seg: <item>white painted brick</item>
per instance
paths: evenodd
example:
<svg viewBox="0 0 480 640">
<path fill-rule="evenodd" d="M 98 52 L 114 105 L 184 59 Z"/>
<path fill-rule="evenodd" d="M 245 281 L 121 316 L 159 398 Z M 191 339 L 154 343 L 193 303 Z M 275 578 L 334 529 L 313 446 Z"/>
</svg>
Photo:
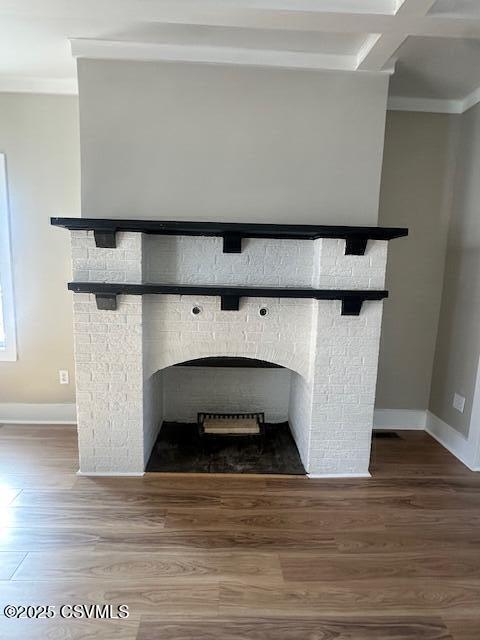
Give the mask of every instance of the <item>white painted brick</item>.
<svg viewBox="0 0 480 640">
<path fill-rule="evenodd" d="M 175 367 L 165 370 L 164 381 L 165 411 L 164 416 L 165 420 L 184 422 L 196 422 L 198 412 L 206 411 L 217 412 L 246 412 L 259 411 L 264 412 L 267 422 L 285 422 L 288 418 L 288 405 L 290 382 L 290 371 L 283 369 L 260 369 L 188 367 Z"/>
<path fill-rule="evenodd" d="M 341 317 L 339 301 L 242 298 L 239 312 L 221 312 L 219 300 L 205 296 L 118 296 L 118 311 L 97 311 L 94 295 L 74 294 L 74 320 L 81 471 L 137 472 L 143 469 L 163 416 L 189 419 L 206 400 L 220 410 L 266 406 L 269 419 L 285 419 L 287 413 L 303 462 L 310 473 L 364 473 L 368 468 L 382 308 L 382 302 L 365 302 L 360 317 Z M 297 286 L 333 288 L 383 288 L 387 242 L 369 241 L 365 256 L 345 256 L 344 240 L 289 241 L 245 239 L 242 254 L 223 254 L 221 239 L 155 236 L 127 233 L 117 234 L 117 249 L 96 249 L 92 233 L 72 232 L 72 256 L 75 279 L 117 282 L 159 281 L 168 283 Z M 174 392 L 187 368 L 166 369 L 175 363 L 207 356 L 245 356 L 274 362 L 294 371 L 258 370 L 248 372 L 254 386 L 241 381 L 241 370 L 228 370 L 229 381 L 216 370 L 195 370 L 188 382 L 190 401 L 182 405 Z M 268 392 L 268 376 L 283 375 L 291 391 L 279 385 Z M 201 306 L 202 312 L 198 317 L 191 314 L 192 306 Z M 257 313 L 263 305 L 270 311 L 264 318 Z M 199 383 L 211 378 L 206 394 Z"/>
</svg>

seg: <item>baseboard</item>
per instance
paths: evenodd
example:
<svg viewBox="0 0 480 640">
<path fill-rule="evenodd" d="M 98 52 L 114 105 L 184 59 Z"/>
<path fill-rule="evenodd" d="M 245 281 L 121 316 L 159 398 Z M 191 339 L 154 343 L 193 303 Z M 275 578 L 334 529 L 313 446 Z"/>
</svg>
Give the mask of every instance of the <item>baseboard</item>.
<svg viewBox="0 0 480 640">
<path fill-rule="evenodd" d="M 77 476 L 88 477 L 143 477 L 145 474 L 145 472 L 83 472 L 79 470 L 76 473 Z"/>
<path fill-rule="evenodd" d="M 374 429 L 380 430 L 384 429 L 389 430 L 423 430 L 426 428 L 427 416 L 427 411 L 423 410 L 386 409 L 379 409 L 374 410 Z"/>
<path fill-rule="evenodd" d="M 9 424 L 76 424 L 76 406 L 74 403 L 62 404 L 40 404 L 18 403 L 0 403 L 0 423 Z"/>
<path fill-rule="evenodd" d="M 464 464 L 472 471 L 480 471 L 480 467 L 476 467 L 474 463 L 475 457 L 475 451 L 472 442 L 434 414 L 428 411 L 427 416 L 426 430 L 431 436 Z"/>
<path fill-rule="evenodd" d="M 330 479 L 353 478 L 371 478 L 371 474 L 367 472 L 368 473 L 349 473 L 327 474 L 314 474 L 308 473 L 307 476 L 310 479 Z"/>
</svg>

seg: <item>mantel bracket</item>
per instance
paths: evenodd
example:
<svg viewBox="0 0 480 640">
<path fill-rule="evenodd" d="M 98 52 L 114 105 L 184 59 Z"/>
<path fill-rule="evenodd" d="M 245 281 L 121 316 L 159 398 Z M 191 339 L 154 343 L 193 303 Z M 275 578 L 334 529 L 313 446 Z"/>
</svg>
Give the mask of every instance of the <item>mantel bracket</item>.
<svg viewBox="0 0 480 640">
<path fill-rule="evenodd" d="M 368 238 L 362 237 L 346 237 L 345 255 L 363 255 L 365 254 Z"/>
<path fill-rule="evenodd" d="M 95 294 L 96 304 L 98 310 L 117 310 L 117 294 Z"/>
<path fill-rule="evenodd" d="M 229 232 L 223 234 L 223 253 L 242 253 L 242 235 L 235 233 L 227 233 Z"/>
<path fill-rule="evenodd" d="M 94 230 L 94 235 L 95 243 L 97 248 L 116 248 L 116 231 L 110 231 Z"/>
<path fill-rule="evenodd" d="M 360 314 L 363 302 L 363 298 L 357 297 L 353 297 L 351 298 L 346 298 L 342 299 L 342 303 L 341 314 L 343 316 L 359 316 Z"/>
<path fill-rule="evenodd" d="M 240 296 L 232 295 L 221 295 L 221 311 L 239 311 L 239 306 Z"/>
</svg>

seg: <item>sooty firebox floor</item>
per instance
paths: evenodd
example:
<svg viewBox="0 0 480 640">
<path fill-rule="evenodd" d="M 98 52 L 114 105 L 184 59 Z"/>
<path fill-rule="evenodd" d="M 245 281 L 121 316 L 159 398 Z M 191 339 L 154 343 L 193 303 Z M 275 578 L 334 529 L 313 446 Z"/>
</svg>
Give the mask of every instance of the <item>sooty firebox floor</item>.
<svg viewBox="0 0 480 640">
<path fill-rule="evenodd" d="M 290 431 L 288 423 L 276 424 L 265 424 L 265 434 L 262 438 L 235 436 L 200 437 L 197 424 L 189 424 L 166 422 L 162 426 L 147 466 L 146 472 L 238 473 L 279 474 L 304 475 L 305 471 L 299 456 L 297 448 Z"/>
</svg>

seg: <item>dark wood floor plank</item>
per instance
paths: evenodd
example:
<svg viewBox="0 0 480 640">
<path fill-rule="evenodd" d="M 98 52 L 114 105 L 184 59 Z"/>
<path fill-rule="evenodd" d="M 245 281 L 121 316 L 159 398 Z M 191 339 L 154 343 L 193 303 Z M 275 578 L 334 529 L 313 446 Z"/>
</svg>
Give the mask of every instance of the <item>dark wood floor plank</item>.
<svg viewBox="0 0 480 640">
<path fill-rule="evenodd" d="M 411 578 L 451 578 L 480 579 L 480 553 L 475 557 L 469 552 L 458 552 L 454 554 L 446 552 L 442 555 L 438 549 L 431 548 L 429 553 L 400 553 L 364 554 L 328 554 L 318 555 L 313 552 L 307 553 L 280 553 L 280 560 L 283 576 L 286 581 L 299 582 L 318 582 L 333 581 Z"/>
<path fill-rule="evenodd" d="M 386 579 L 372 580 L 347 580 L 339 582 L 309 583 L 304 581 L 277 586 L 270 584 L 220 583 L 220 611 L 221 615 L 248 616 L 273 616 L 332 615 L 336 616 L 351 615 L 353 611 L 363 615 L 380 615 L 384 616 L 401 615 L 440 616 L 445 615 L 473 617 L 479 616 L 478 604 L 480 600 L 480 581 L 424 579 Z"/>
<path fill-rule="evenodd" d="M 166 473 L 147 473 L 142 477 L 136 477 L 124 478 L 121 487 L 121 492 L 137 492 L 145 494 L 151 494 L 185 492 L 197 493 L 199 484 L 198 474 Z M 228 476 L 228 482 L 225 482 L 225 474 L 203 474 L 200 480 L 203 492 L 218 494 L 226 492 L 233 493 L 251 491 L 254 486 L 257 491 L 264 491 L 266 482 L 265 476 L 253 475 L 246 474 L 242 475 L 233 474 Z M 73 490 L 96 492 L 119 491 L 118 478 L 106 477 L 84 477 L 76 477 Z M 300 476 L 291 476 L 292 480 L 305 480 Z"/>
<path fill-rule="evenodd" d="M 353 478 L 321 479 L 301 478 L 293 484 L 287 477 L 282 478 L 266 479 L 266 493 L 271 494 L 280 493 L 284 495 L 300 494 L 305 496 L 312 495 L 317 498 L 323 494 L 329 497 L 344 496 L 347 489 L 350 497 L 380 497 L 427 494 L 431 493 L 437 495 L 445 494 L 450 495 L 454 493 L 455 487 L 451 483 L 438 478 L 426 477 L 387 478 L 377 477 L 373 483 L 371 478 Z"/>
<path fill-rule="evenodd" d="M 290 511 L 283 509 L 247 509 L 243 510 L 222 508 L 208 509 L 196 509 L 174 508 L 168 507 L 165 525 L 167 530 L 192 531 L 200 530 L 207 531 L 229 530 L 242 531 L 257 530 L 278 531 L 289 531 L 299 534 L 306 533 L 310 534 L 314 531 L 330 532 L 332 534 L 342 528 L 360 530 L 385 529 L 384 523 L 385 519 L 381 513 L 374 513 L 359 511 L 344 513 L 332 510 L 315 510 L 309 509 Z"/>
<path fill-rule="evenodd" d="M 48 469 L 42 473 L 37 472 L 37 468 L 33 474 L 31 469 L 26 473 L 5 473 L 0 470 L 0 482 L 2 485 L 18 491 L 29 488 L 48 490 L 48 489 L 63 490 L 70 490 L 74 485 L 77 477 L 72 473 L 67 471 Z"/>
<path fill-rule="evenodd" d="M 34 529 L 26 527 L 22 528 L 14 528 L 6 527 L 2 529 L 0 537 L 0 552 L 7 551 L 25 552 L 32 551 L 44 551 L 53 550 L 60 551 L 66 549 L 75 549 L 85 551 L 89 550 L 93 551 L 100 538 L 97 531 L 92 532 L 81 530 L 82 531 L 68 529 L 48 528 L 42 528 Z"/>
<path fill-rule="evenodd" d="M 216 619 L 168 620 L 142 616 L 137 640 L 220 640 L 332 640 L 452 640 L 451 635 L 440 618 L 350 618 L 346 617 L 340 618 L 319 617 L 315 618 L 248 618 L 240 619 L 224 618 Z"/>
<path fill-rule="evenodd" d="M 457 526 L 452 528 L 432 526 L 422 526 L 412 521 L 411 526 L 396 527 L 392 528 L 387 527 L 385 531 L 379 532 L 373 531 L 369 532 L 357 531 L 348 533 L 340 532 L 335 535 L 338 550 L 344 553 L 359 554 L 410 552 L 422 552 L 429 553 L 433 549 L 453 553 L 463 550 L 473 555 L 480 554 L 480 531 L 469 525 Z"/>
<path fill-rule="evenodd" d="M 188 580 L 197 579 L 204 581 L 209 579 L 250 578 L 269 578 L 273 581 L 281 579 L 281 570 L 277 554 L 269 553 L 198 552 L 189 554 L 183 553 L 149 553 L 134 551 L 120 553 L 116 552 L 98 552 L 67 551 L 62 552 L 32 552 L 27 555 L 22 564 L 16 571 L 13 580 L 17 581 L 42 580 L 56 581 L 69 580 L 108 580 L 119 581 L 128 580 L 161 582 L 172 578 L 177 579 L 183 578 Z"/>
<path fill-rule="evenodd" d="M 110 580 L 99 580 L 83 582 L 79 580 L 73 581 L 0 581 L 0 611 L 6 604 L 21 605 L 27 603 L 33 605 L 43 605 L 47 603 L 58 607 L 65 603 L 106 604 L 118 605 L 127 604 L 131 613 L 135 618 L 144 614 L 159 616 L 178 615 L 190 615 L 194 616 L 213 615 L 218 614 L 219 594 L 219 581 L 197 579 L 189 581 L 173 579 L 155 584 L 131 579 L 114 581 Z"/>
<path fill-rule="evenodd" d="M 141 506 L 145 508 L 162 509 L 172 506 L 197 508 L 202 507 L 214 507 L 220 503 L 219 497 L 213 493 L 203 492 L 162 492 L 157 493 L 124 491 L 120 488 L 116 490 L 107 490 L 103 492 L 97 492 L 73 490 L 69 492 L 59 491 L 46 491 L 25 489 L 10 503 L 14 507 L 29 507 L 52 506 L 63 507 L 73 511 L 75 509 L 83 509 L 95 503 L 99 506 L 116 508 Z"/>
<path fill-rule="evenodd" d="M 263 551 L 275 552 L 291 549 L 313 549 L 317 551 L 333 551 L 337 550 L 336 542 L 331 533 L 318 533 L 314 532 L 309 535 L 299 536 L 296 532 L 286 531 L 265 531 L 259 530 L 237 531 L 227 528 L 226 530 L 212 531 L 195 530 L 191 531 L 160 530 L 143 534 L 116 532 L 104 532 L 99 540 L 96 548 L 100 551 L 108 550 L 121 552 L 131 550 L 138 550 L 147 552 L 164 551 L 180 551 L 189 552 L 193 550 L 240 551 L 248 552 Z"/>
<path fill-rule="evenodd" d="M 53 619 L 31 620 L 6 619 L 0 616 L 0 639 L 5 640 L 115 640 L 136 640 L 138 633 L 140 620 L 134 618 L 115 620 L 89 620 L 83 619 L 67 620 L 57 617 Z"/>
<path fill-rule="evenodd" d="M 48 506 L 33 507 L 19 507 L 11 506 L 4 515 L 4 527 L 37 529 L 42 528 L 62 530 L 67 529 L 73 529 L 94 531 L 98 533 L 111 531 L 137 532 L 141 533 L 152 530 L 157 531 L 165 526 L 166 510 L 159 508 L 151 508 L 131 507 L 126 505 L 122 508 L 102 505 L 100 501 L 83 508 L 72 509 L 62 506 L 55 502 Z"/>
<path fill-rule="evenodd" d="M 443 618 L 447 628 L 451 633 L 453 640 L 479 640 L 480 636 L 480 616 L 478 615 L 471 618 L 456 618 L 447 616 Z"/>
<path fill-rule="evenodd" d="M 243 495 L 234 495 L 222 496 L 221 505 L 228 509 L 283 509 L 290 510 L 307 509 L 336 510 L 340 511 L 365 509 L 378 510 L 385 512 L 401 510 L 407 511 L 420 510 L 441 510 L 480 509 L 480 494 L 470 493 L 460 494 L 453 492 L 437 495 L 427 495 L 413 492 L 409 495 L 404 495 L 378 496 L 372 495 L 350 496 L 347 489 L 343 495 L 330 495 L 326 492 L 319 492 L 319 496 L 310 493 L 306 495 L 293 495 L 258 493 L 251 493 Z M 13 503 L 20 503 L 25 500 L 23 491 Z"/>
</svg>

